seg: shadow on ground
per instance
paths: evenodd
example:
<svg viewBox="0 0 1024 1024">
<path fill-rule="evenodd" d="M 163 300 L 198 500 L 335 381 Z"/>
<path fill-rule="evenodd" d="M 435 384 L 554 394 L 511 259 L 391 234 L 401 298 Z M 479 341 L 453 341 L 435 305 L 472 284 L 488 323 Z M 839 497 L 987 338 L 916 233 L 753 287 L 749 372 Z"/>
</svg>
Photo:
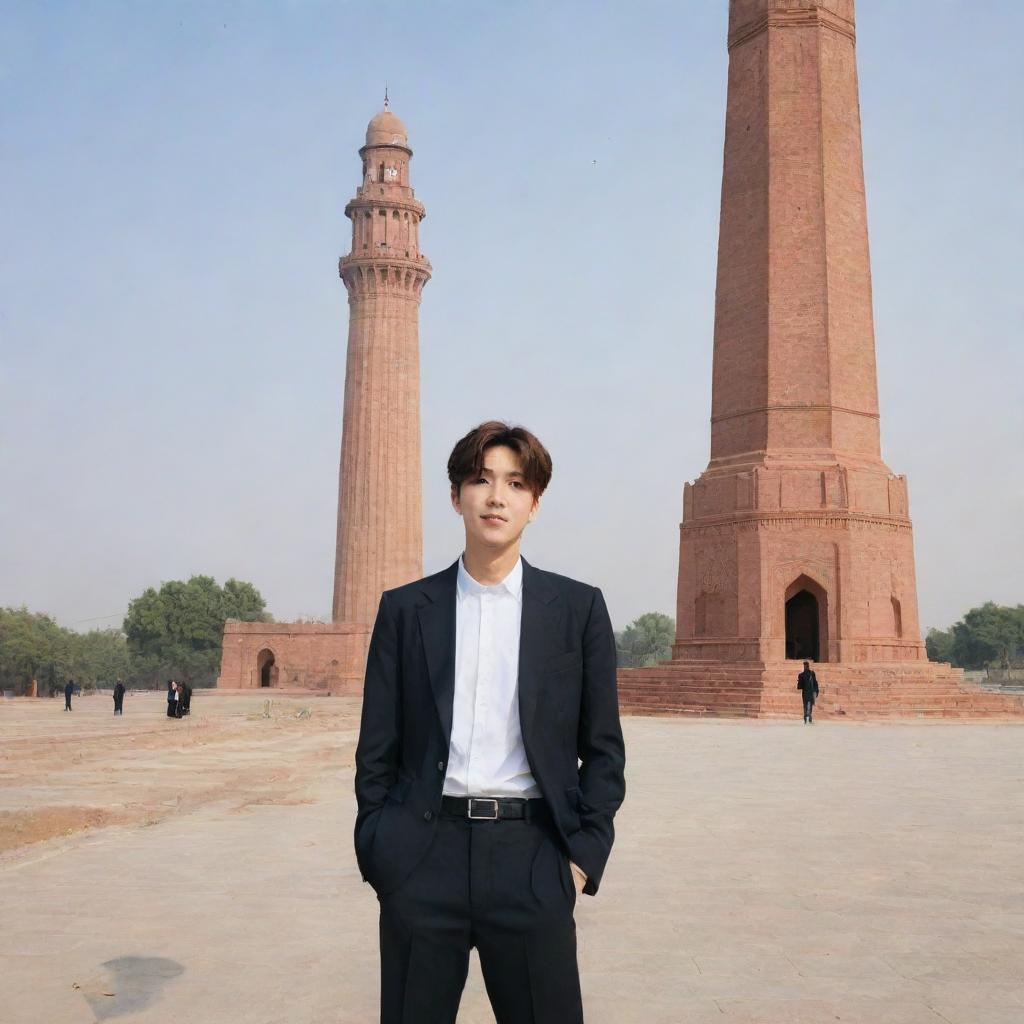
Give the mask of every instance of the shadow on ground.
<svg viewBox="0 0 1024 1024">
<path fill-rule="evenodd" d="M 102 963 L 97 976 L 78 986 L 98 1022 L 146 1009 L 161 998 L 166 984 L 184 973 L 184 967 L 175 960 L 161 957 L 123 956 Z"/>
</svg>

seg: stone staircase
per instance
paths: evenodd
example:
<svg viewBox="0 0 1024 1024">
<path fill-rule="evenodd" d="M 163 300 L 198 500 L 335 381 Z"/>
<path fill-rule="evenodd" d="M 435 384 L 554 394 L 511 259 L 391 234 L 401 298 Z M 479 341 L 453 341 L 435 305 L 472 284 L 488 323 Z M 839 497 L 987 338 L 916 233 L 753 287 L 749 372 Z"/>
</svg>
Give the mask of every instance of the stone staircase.
<svg viewBox="0 0 1024 1024">
<path fill-rule="evenodd" d="M 618 684 L 620 708 L 625 714 L 729 717 L 738 718 L 759 716 L 763 687 L 763 666 L 749 663 L 724 663 L 672 661 L 641 669 L 619 669 Z"/>
<path fill-rule="evenodd" d="M 919 662 L 868 665 L 824 664 L 815 666 L 821 690 L 814 717 L 821 720 L 950 719 L 991 719 L 1024 720 L 1024 695 L 991 692 L 964 680 L 962 671 L 943 664 Z M 671 661 L 641 669 L 619 669 L 618 678 L 620 707 L 623 714 L 731 718 L 802 718 L 802 703 L 795 685 L 800 663 L 788 662 L 774 664 Z"/>
</svg>

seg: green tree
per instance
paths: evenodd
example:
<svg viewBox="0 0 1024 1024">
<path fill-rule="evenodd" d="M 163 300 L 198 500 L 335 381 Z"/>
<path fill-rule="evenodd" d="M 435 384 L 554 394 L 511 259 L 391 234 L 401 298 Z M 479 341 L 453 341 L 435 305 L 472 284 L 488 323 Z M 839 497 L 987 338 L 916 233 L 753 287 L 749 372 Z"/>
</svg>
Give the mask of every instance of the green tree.
<svg viewBox="0 0 1024 1024">
<path fill-rule="evenodd" d="M 86 685 L 102 684 L 111 688 L 118 678 L 128 683 L 133 682 L 128 648 L 124 634 L 119 630 L 92 630 L 86 633 L 70 633 L 71 671 L 74 678 Z"/>
<path fill-rule="evenodd" d="M 223 589 L 224 609 L 226 618 L 244 621 L 272 621 L 272 617 L 265 611 L 264 599 L 253 584 L 231 578 L 225 582 Z"/>
<path fill-rule="evenodd" d="M 1013 607 L 996 605 L 993 601 L 972 609 L 965 614 L 962 620 L 952 627 L 953 637 L 952 651 L 955 663 L 965 668 L 1006 667 L 1020 662 L 1024 650 L 1024 604 Z"/>
<path fill-rule="evenodd" d="M 130 602 L 124 625 L 132 665 L 136 675 L 157 686 L 164 678 L 174 677 L 198 686 L 213 685 L 219 668 L 224 622 L 230 618 L 246 621 L 271 621 L 260 592 L 250 583 L 229 578 L 222 589 L 210 576 L 193 576 L 187 581 L 166 581 L 158 588 L 150 588 Z"/>
<path fill-rule="evenodd" d="M 73 662 L 71 632 L 61 627 L 48 615 L 31 612 L 25 607 L 0 609 L 0 685 L 22 691 L 32 679 L 38 679 L 44 689 L 51 683 L 63 686 L 71 671 Z"/>
<path fill-rule="evenodd" d="M 952 630 L 941 630 L 934 628 L 930 628 L 925 639 L 925 643 L 928 659 L 934 662 L 951 663 L 953 655 L 953 635 Z"/>
<path fill-rule="evenodd" d="M 129 680 L 129 657 L 124 635 L 116 630 L 94 630 L 83 634 L 60 626 L 50 615 L 32 612 L 25 608 L 0 608 L 0 686 L 24 691 L 33 678 L 39 682 L 41 695 L 61 688 L 70 677 L 87 686 L 99 684 L 112 685 L 117 678 Z"/>
<path fill-rule="evenodd" d="M 967 669 L 978 669 L 986 667 L 1010 667 L 1024 662 L 1024 605 L 1002 606 L 991 601 L 970 610 L 947 631 L 930 630 L 926 639 L 926 649 L 931 660 L 948 661 L 955 666 Z"/>
<path fill-rule="evenodd" d="M 617 658 L 620 667 L 642 667 L 671 658 L 671 650 L 675 635 L 675 621 L 670 617 L 661 613 L 651 612 L 640 616 L 620 632 L 616 634 Z"/>
</svg>

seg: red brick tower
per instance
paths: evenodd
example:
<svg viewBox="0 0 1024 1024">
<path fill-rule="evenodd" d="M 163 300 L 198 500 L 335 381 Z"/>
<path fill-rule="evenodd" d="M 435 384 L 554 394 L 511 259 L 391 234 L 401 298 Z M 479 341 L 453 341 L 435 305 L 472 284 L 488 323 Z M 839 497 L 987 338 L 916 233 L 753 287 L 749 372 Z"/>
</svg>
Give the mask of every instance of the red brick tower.
<svg viewBox="0 0 1024 1024">
<path fill-rule="evenodd" d="M 799 659 L 820 663 L 832 706 L 867 712 L 883 703 L 899 708 L 943 674 L 945 701 L 958 696 L 950 670 L 928 664 L 919 629 L 912 535 L 905 477 L 894 475 L 881 458 L 870 274 L 856 63 L 853 0 L 730 0 L 728 85 L 714 335 L 711 459 L 705 472 L 684 490 L 673 661 L 657 669 L 623 673 L 621 688 L 625 707 L 763 713 L 796 705 L 795 680 Z"/>
<path fill-rule="evenodd" d="M 421 468 L 420 451 L 418 314 L 421 291 L 431 274 L 430 262 L 420 253 L 418 231 L 425 209 L 415 198 L 409 179 L 410 150 L 404 125 L 389 109 L 385 98 L 385 109 L 370 121 L 362 149 L 362 184 L 344 211 L 352 222 L 352 251 L 338 262 L 340 275 L 348 291 L 350 310 L 344 405 L 332 623 L 252 623 L 229 620 L 225 627 L 219 687 L 230 689 L 268 689 L 360 694 L 368 643 L 381 592 L 422 576 Z"/>
<path fill-rule="evenodd" d="M 422 542 L 418 320 L 421 292 L 431 273 L 430 263 L 419 250 L 419 225 L 426 213 L 410 185 L 409 164 L 412 154 L 403 123 L 391 112 L 385 99 L 385 109 L 370 121 L 362 149 L 362 184 L 344 211 L 352 222 L 352 252 L 340 260 L 339 270 L 348 292 L 350 309 L 340 470 L 333 617 L 335 623 L 373 623 L 381 592 L 422 576 Z"/>
<path fill-rule="evenodd" d="M 704 475 L 685 489 L 680 558 L 676 655 L 683 658 L 774 661 L 794 656 L 824 662 L 922 660 L 925 656 L 919 633 L 913 551 L 905 478 L 894 476 L 881 458 L 866 214 L 855 57 L 853 0 L 734 0 L 730 5 L 728 95 L 715 319 L 711 459 Z"/>
</svg>

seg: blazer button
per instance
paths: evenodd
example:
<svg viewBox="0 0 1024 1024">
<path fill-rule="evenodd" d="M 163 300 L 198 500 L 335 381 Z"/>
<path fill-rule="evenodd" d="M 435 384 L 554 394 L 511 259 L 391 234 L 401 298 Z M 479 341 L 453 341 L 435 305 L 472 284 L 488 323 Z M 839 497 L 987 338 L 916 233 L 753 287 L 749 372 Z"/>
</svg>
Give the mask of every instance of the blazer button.
<svg viewBox="0 0 1024 1024">
<path fill-rule="evenodd" d="M 430 809 L 424 812 L 423 817 L 425 821 L 430 822 L 433 817 L 433 813 Z"/>
<path fill-rule="evenodd" d="M 439 772 L 443 772 L 445 769 L 445 764 L 443 761 L 439 761 L 437 767 L 437 768 Z"/>
</svg>

